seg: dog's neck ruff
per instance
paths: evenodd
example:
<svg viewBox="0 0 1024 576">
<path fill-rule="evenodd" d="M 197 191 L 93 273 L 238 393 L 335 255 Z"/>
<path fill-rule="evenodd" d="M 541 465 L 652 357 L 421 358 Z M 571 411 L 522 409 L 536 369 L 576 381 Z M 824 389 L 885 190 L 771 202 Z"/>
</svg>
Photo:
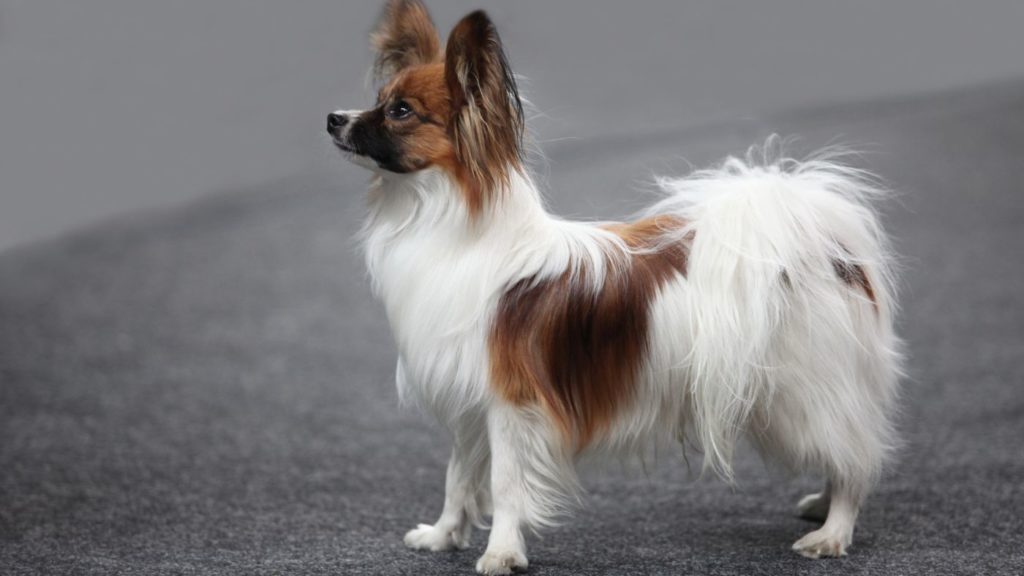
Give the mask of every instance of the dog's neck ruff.
<svg viewBox="0 0 1024 576">
<path fill-rule="evenodd" d="M 384 303 L 398 346 L 405 374 L 399 381 L 402 397 L 423 401 L 446 421 L 484 397 L 481 382 L 486 381 L 486 340 L 498 300 L 508 288 L 524 280 L 538 281 L 563 276 L 566 272 L 586 268 L 585 281 L 599 290 L 607 266 L 627 250 L 620 237 L 594 224 L 563 221 L 546 213 L 538 190 L 528 176 L 514 171 L 508 186 L 477 214 L 470 216 L 457 183 L 445 171 L 430 169 L 411 174 L 377 176 L 371 186 L 369 215 L 362 235 L 367 265 L 376 293 Z"/>
</svg>

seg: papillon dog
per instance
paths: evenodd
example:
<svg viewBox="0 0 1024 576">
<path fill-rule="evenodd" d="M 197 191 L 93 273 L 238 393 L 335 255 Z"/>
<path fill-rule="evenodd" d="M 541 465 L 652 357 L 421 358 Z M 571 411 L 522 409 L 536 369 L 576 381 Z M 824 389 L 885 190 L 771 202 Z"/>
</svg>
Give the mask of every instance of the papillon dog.
<svg viewBox="0 0 1024 576">
<path fill-rule="evenodd" d="M 435 551 L 467 546 L 472 528 L 491 516 L 489 542 L 475 569 L 484 575 L 505 574 L 528 567 L 523 531 L 548 526 L 576 501 L 579 489 L 574 464 L 585 454 L 638 454 L 661 442 L 681 440 L 703 453 L 703 467 L 732 482 L 732 459 L 739 439 L 747 438 L 764 457 L 795 471 L 821 474 L 824 488 L 798 501 L 799 514 L 824 523 L 792 544 L 794 551 L 811 558 L 846 555 L 860 507 L 895 445 L 894 414 L 901 362 L 900 343 L 892 328 L 895 305 L 890 247 L 869 201 L 882 193 L 874 178 L 826 153 L 804 159 L 728 159 L 717 168 L 659 182 L 664 198 L 634 220 L 625 222 L 572 222 L 549 215 L 524 160 L 524 111 L 517 85 L 494 24 L 482 10 L 458 21 L 443 46 L 425 7 L 417 0 L 391 0 L 371 37 L 380 92 L 372 109 L 330 113 L 326 126 L 335 146 L 353 162 L 372 171 L 368 216 L 362 236 L 367 266 L 390 323 L 398 349 L 396 381 L 400 396 L 432 412 L 453 435 L 442 513 L 433 524 L 421 524 L 404 535 L 407 547 Z"/>
</svg>

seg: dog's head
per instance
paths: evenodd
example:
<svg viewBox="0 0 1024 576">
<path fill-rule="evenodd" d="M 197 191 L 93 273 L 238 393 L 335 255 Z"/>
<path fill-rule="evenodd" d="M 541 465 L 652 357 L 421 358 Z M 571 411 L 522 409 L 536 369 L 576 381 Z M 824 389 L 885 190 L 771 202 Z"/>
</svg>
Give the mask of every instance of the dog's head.
<svg viewBox="0 0 1024 576">
<path fill-rule="evenodd" d="M 382 84 L 374 108 L 363 111 L 337 111 L 328 116 L 327 129 L 335 144 L 356 163 L 380 172 L 406 174 L 430 168 L 446 170 L 462 188 L 471 212 L 480 208 L 489 194 L 507 184 L 512 171 L 521 170 L 524 121 L 521 100 L 496 29 L 487 14 L 480 10 L 467 15 L 453 29 L 444 50 L 427 10 L 419 0 L 389 0 L 371 40 L 376 56 L 374 74 Z"/>
</svg>

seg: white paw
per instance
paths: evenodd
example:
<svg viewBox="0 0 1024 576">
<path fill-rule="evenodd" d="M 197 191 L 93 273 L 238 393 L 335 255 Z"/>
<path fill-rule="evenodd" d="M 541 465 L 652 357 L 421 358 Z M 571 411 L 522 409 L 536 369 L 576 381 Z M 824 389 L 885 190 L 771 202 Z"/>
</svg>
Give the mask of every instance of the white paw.
<svg viewBox="0 0 1024 576">
<path fill-rule="evenodd" d="M 476 571 L 487 576 L 506 575 L 512 574 L 513 570 L 525 570 L 528 566 L 528 562 L 526 557 L 521 551 L 507 551 L 495 552 L 487 551 L 478 561 L 476 565 Z"/>
<path fill-rule="evenodd" d="M 799 517 L 809 520 L 824 522 L 827 517 L 830 505 L 830 499 L 822 493 L 815 493 L 804 496 L 798 503 L 798 513 Z"/>
<path fill-rule="evenodd" d="M 793 545 L 792 549 L 803 556 L 810 558 L 839 557 L 846 555 L 846 548 L 850 543 L 850 538 L 837 534 L 832 531 L 823 528 L 806 534 Z"/>
<path fill-rule="evenodd" d="M 429 550 L 434 552 L 448 550 L 454 547 L 463 548 L 467 545 L 458 530 L 447 531 L 428 524 L 420 524 L 418 527 L 406 533 L 403 541 L 407 547 L 418 550 Z"/>
</svg>

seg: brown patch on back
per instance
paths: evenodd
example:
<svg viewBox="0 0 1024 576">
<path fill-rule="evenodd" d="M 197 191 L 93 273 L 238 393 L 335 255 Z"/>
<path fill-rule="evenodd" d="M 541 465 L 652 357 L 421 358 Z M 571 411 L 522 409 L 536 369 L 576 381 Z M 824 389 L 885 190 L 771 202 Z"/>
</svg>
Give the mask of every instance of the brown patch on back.
<svg viewBox="0 0 1024 576">
<path fill-rule="evenodd" d="M 862 266 L 843 260 L 834 257 L 831 262 L 834 270 L 839 279 L 852 288 L 860 287 L 877 309 L 877 302 L 874 290 Z"/>
<path fill-rule="evenodd" d="M 589 269 L 583 268 L 577 279 L 572 279 L 569 272 L 550 280 L 525 279 L 510 287 L 500 300 L 489 344 L 492 384 L 499 395 L 516 406 L 541 405 L 549 411 L 570 442 L 580 449 L 606 429 L 618 411 L 631 400 L 649 343 L 649 311 L 658 289 L 677 274 L 685 275 L 689 247 L 685 241 L 661 242 L 666 232 L 679 229 L 684 223 L 673 216 L 660 216 L 626 224 L 618 224 L 607 227 L 638 252 L 631 255 L 627 266 L 609 267 L 603 285 L 597 293 L 590 289 Z"/>
<path fill-rule="evenodd" d="M 831 260 L 832 268 L 839 279 L 852 288 L 860 288 L 874 305 L 876 309 L 878 305 L 874 290 L 862 266 L 834 256 Z M 844 246 L 840 242 L 839 246 L 845 254 L 852 256 L 852 253 Z"/>
</svg>

